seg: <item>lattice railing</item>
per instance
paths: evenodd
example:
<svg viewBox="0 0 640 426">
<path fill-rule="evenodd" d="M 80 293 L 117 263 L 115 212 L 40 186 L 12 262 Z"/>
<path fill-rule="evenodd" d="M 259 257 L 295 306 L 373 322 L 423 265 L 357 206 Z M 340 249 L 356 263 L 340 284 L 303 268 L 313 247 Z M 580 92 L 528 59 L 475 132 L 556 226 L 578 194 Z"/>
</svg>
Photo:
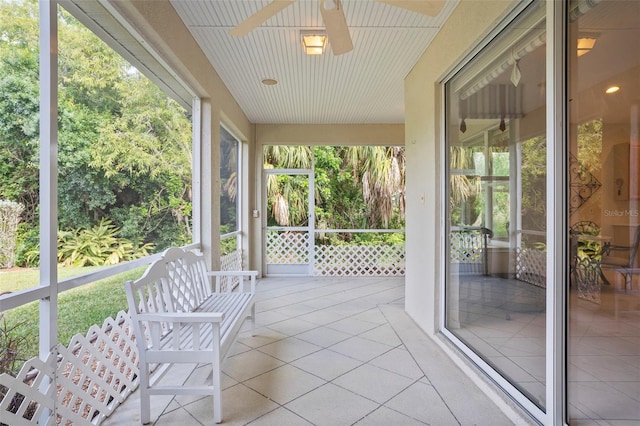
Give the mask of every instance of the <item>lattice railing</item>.
<svg viewBox="0 0 640 426">
<path fill-rule="evenodd" d="M 40 424 L 41 417 L 46 416 L 45 424 L 80 425 L 100 424 L 138 385 L 137 351 L 128 313 L 120 311 L 116 319 L 108 318 L 101 327 L 95 326 L 91 327 L 85 336 L 77 335 L 72 338 L 68 348 L 60 344 L 56 346 L 46 362 L 34 357 L 25 363 L 15 378 L 5 373 L 0 376 L 0 423 L 11 425 L 31 425 Z"/>
<path fill-rule="evenodd" d="M 308 232 L 302 232 L 290 231 L 286 232 L 276 231 L 268 231 L 266 245 L 266 262 L 270 264 L 308 264 L 310 261 L 310 241 Z"/>
<path fill-rule="evenodd" d="M 221 256 L 220 263 L 220 271 L 234 271 L 243 270 L 243 255 L 242 250 L 237 249 L 225 255 Z"/>
<path fill-rule="evenodd" d="M 0 426 L 13 425 L 97 425 L 110 415 L 139 385 L 138 354 L 129 314 L 121 310 L 115 318 L 107 318 L 101 326 L 93 325 L 84 336 L 79 334 L 72 338 L 68 347 L 61 344 L 56 345 L 46 361 L 37 358 L 28 359 L 15 377 L 8 374 L 0 374 Z M 242 269 L 242 253 L 237 251 L 221 258 L 221 267 L 231 269 Z"/>
<path fill-rule="evenodd" d="M 516 250 L 516 279 L 535 285 L 539 287 L 546 288 L 546 252 L 534 249 L 518 248 Z"/>
<path fill-rule="evenodd" d="M 487 265 L 487 238 L 490 232 L 487 228 L 469 228 L 452 229 L 449 234 L 450 242 L 450 263 L 457 266 L 457 273 L 488 274 Z"/>
<path fill-rule="evenodd" d="M 237 249 L 232 252 L 226 255 L 221 256 L 220 267 L 220 271 L 236 271 L 243 270 L 243 255 L 241 249 Z M 224 292 L 229 286 L 234 287 L 239 284 L 239 278 L 236 276 L 223 276 L 225 277 L 220 277 L 222 289 Z"/>
<path fill-rule="evenodd" d="M 405 250 L 404 245 L 364 245 L 346 244 L 344 245 L 320 245 L 315 247 L 315 255 L 313 272 L 314 276 L 403 276 L 405 272 Z"/>
</svg>

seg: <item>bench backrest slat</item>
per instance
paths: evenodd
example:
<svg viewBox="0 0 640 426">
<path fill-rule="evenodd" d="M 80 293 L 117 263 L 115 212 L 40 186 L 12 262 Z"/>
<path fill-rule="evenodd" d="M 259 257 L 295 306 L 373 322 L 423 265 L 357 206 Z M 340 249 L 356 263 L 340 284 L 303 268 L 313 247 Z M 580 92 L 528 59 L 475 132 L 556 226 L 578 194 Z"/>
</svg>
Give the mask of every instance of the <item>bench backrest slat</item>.
<svg viewBox="0 0 640 426">
<path fill-rule="evenodd" d="M 176 309 L 183 312 L 190 312 L 194 310 L 205 300 L 212 294 L 212 288 L 206 273 L 206 268 L 204 257 L 189 251 L 185 251 L 180 248 L 170 248 L 163 255 L 161 260 L 165 266 L 168 278 L 170 290 Z"/>
<path fill-rule="evenodd" d="M 150 313 L 175 312 L 175 308 L 169 295 L 167 283 L 165 277 L 165 266 L 156 260 L 137 281 L 126 281 L 125 286 L 129 310 L 132 316 L 139 314 Z M 167 323 L 157 323 L 152 330 L 143 326 L 137 321 L 133 321 L 134 333 L 137 336 L 143 336 L 145 347 L 158 347 L 161 338 L 171 331 L 171 324 Z"/>
</svg>

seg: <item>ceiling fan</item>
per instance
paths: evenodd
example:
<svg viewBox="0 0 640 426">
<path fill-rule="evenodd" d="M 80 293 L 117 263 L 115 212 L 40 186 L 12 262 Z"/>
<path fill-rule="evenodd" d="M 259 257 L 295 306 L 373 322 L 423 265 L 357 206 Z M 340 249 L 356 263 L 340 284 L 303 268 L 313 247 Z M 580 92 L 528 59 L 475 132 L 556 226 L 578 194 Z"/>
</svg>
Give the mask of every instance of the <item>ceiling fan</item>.
<svg viewBox="0 0 640 426">
<path fill-rule="evenodd" d="M 337 56 L 351 51 L 353 46 L 343 9 L 341 0 L 319 0 L 319 6 L 333 54 Z M 273 0 L 272 2 L 249 17 L 228 32 L 234 36 L 244 36 L 289 5 L 293 4 L 295 0 Z M 376 1 L 429 16 L 436 16 L 444 6 L 445 0 L 374 0 Z"/>
</svg>

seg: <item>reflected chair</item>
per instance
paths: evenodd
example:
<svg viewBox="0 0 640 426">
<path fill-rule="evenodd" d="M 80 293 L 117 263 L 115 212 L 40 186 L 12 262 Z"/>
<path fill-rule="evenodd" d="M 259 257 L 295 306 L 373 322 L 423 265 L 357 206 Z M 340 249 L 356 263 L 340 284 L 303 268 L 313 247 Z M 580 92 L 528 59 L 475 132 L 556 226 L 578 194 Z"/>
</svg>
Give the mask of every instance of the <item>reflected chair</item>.
<svg viewBox="0 0 640 426">
<path fill-rule="evenodd" d="M 600 276 L 605 284 L 610 284 L 602 269 L 607 269 L 621 274 L 624 279 L 624 290 L 631 289 L 631 282 L 633 274 L 639 272 L 633 270 L 636 266 L 636 262 L 640 240 L 640 226 L 637 226 L 633 237 L 631 241 L 630 245 L 605 244 L 603 248 L 602 257 L 600 263 Z"/>
<path fill-rule="evenodd" d="M 579 260 L 579 249 L 581 242 L 580 237 L 585 235 L 592 236 L 596 236 L 600 234 L 600 226 L 594 222 L 590 221 L 580 221 L 572 224 L 569 231 L 570 237 L 570 273 L 572 284 L 576 284 L 582 276 L 577 274 L 576 266 Z M 598 254 L 591 248 L 587 248 L 587 251 L 583 246 L 583 252 L 586 252 L 590 257 Z"/>
</svg>

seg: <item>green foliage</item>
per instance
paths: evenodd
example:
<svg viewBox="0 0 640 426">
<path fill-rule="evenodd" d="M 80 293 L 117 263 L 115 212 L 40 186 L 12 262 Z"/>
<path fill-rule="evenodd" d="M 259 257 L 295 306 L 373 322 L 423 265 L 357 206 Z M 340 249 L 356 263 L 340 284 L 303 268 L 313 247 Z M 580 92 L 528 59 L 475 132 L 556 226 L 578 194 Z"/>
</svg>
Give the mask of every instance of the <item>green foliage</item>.
<svg viewBox="0 0 640 426">
<path fill-rule="evenodd" d="M 121 230 L 121 236 L 139 245 L 153 241 L 158 249 L 191 241 L 191 122 L 184 110 L 68 13 L 60 7 L 58 31 L 59 36 L 58 143 L 59 227 L 63 229 L 91 228 L 107 217 Z M 15 1 L 0 0 L 0 149 L 0 198 L 15 200 L 26 207 L 21 219 L 27 226 L 21 228 L 17 258 L 18 265 L 24 265 L 35 258 L 24 255 L 38 249 L 32 230 L 38 228 L 39 182 L 39 137 L 38 2 L 33 0 Z"/>
<path fill-rule="evenodd" d="M 546 228 L 546 138 L 541 136 L 527 140 L 522 143 L 521 165 L 522 189 L 522 229 L 544 231 Z"/>
<path fill-rule="evenodd" d="M 85 266 L 115 265 L 121 262 L 147 256 L 153 247 L 150 243 L 140 246 L 136 246 L 127 239 L 118 236 L 119 229 L 108 220 L 103 219 L 96 225 L 91 228 L 71 231 L 59 231 L 58 236 L 58 261 L 64 265 L 71 265 L 80 267 Z"/>
<path fill-rule="evenodd" d="M 240 148 L 240 143 L 227 131 L 221 127 L 220 158 L 220 181 L 221 185 L 220 208 L 220 217 L 221 235 L 238 230 L 239 230 L 239 221 L 238 214 L 239 200 L 237 199 L 238 191 L 238 175 L 240 171 L 238 160 L 238 156 Z"/>
<path fill-rule="evenodd" d="M 237 240 L 237 236 L 234 235 L 220 240 L 220 251 L 221 255 L 225 255 L 232 252 L 238 248 Z M 228 228 L 223 226 L 223 228 L 221 231 L 221 236 L 225 233 L 230 231 Z"/>
<path fill-rule="evenodd" d="M 317 229 L 341 229 L 402 228 L 404 224 L 404 149 L 397 147 L 340 147 L 322 146 L 314 147 L 312 151 L 305 147 L 265 147 L 265 169 L 282 168 L 305 168 L 313 162 L 315 176 L 314 211 Z M 306 177 L 279 174 L 270 176 L 267 185 L 268 206 L 267 219 L 270 226 L 305 225 L 309 213 L 306 206 L 308 194 L 308 183 Z M 325 243 L 333 239 L 350 240 L 354 237 L 348 233 L 339 237 L 327 235 L 321 240 Z"/>
<path fill-rule="evenodd" d="M 601 158 L 602 151 L 603 129 L 603 120 L 600 118 L 578 125 L 577 139 L 578 151 L 577 155 L 579 163 L 591 173 L 597 176 L 601 175 L 603 162 Z"/>
<path fill-rule="evenodd" d="M 25 267 L 37 267 L 39 263 L 39 253 L 38 251 L 40 238 L 39 233 L 39 226 L 33 226 L 27 223 L 21 223 L 18 227 L 17 249 L 16 256 L 16 264 Z"/>
</svg>

